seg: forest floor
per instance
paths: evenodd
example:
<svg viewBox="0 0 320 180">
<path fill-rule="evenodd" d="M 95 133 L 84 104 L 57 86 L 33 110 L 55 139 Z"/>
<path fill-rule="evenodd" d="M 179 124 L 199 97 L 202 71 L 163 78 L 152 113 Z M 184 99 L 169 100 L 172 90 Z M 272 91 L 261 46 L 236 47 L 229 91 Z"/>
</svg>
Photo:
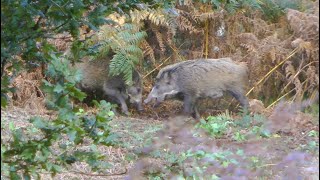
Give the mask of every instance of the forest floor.
<svg viewBox="0 0 320 180">
<path fill-rule="evenodd" d="M 186 133 L 186 128 L 195 127 L 196 122 L 192 119 L 178 117 L 160 118 L 155 119 L 156 116 L 150 117 L 135 115 L 132 117 L 116 116 L 111 123 L 112 131 L 117 134 L 119 143 L 115 146 L 98 146 L 99 150 L 106 156 L 106 160 L 110 165 L 110 169 L 105 170 L 102 175 L 91 171 L 89 167 L 84 163 L 75 163 L 53 178 L 49 174 L 43 173 L 41 179 L 123 179 L 130 177 L 129 179 L 142 179 L 136 172 L 143 171 L 145 175 L 149 172 L 149 178 L 152 172 L 158 172 L 157 176 L 168 177 L 163 167 L 170 168 L 170 164 L 167 159 L 160 155 L 158 157 L 149 155 L 143 154 L 144 151 L 148 151 L 148 147 L 152 147 L 153 150 L 157 149 L 163 152 L 169 151 L 176 152 L 196 147 L 205 147 L 212 152 L 234 152 L 240 149 L 244 152 L 244 156 L 249 157 L 255 162 L 251 169 L 255 174 L 250 174 L 248 179 L 256 179 L 252 177 L 265 177 L 262 179 L 278 179 L 284 177 L 291 179 L 300 177 L 303 179 L 319 179 L 319 125 L 318 121 L 315 117 L 308 122 L 308 126 L 301 127 L 294 131 L 290 131 L 274 134 L 267 138 L 251 138 L 240 141 L 235 140 L 226 136 L 219 138 L 212 138 L 206 133 L 202 134 L 207 140 L 194 141 L 190 136 L 180 134 Z M 10 132 L 7 127 L 11 121 L 18 128 L 24 128 L 31 125 L 27 120 L 33 116 L 39 115 L 52 120 L 53 116 L 45 112 L 37 112 L 34 110 L 11 106 L 1 110 L 1 138 L 10 138 Z M 87 147 L 91 145 L 84 143 L 80 146 Z M 176 138 L 179 134 L 186 137 Z M 312 135 L 308 132 L 316 132 L 317 134 Z M 146 175 L 143 179 L 148 179 Z M 179 166 L 175 168 L 183 168 Z"/>
</svg>

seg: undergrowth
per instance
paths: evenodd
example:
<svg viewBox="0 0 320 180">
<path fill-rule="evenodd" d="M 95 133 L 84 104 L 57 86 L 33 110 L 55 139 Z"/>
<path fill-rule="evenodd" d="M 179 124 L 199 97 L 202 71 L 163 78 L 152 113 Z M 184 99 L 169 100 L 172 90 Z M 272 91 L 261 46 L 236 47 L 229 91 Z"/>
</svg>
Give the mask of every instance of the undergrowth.
<svg viewBox="0 0 320 180">
<path fill-rule="evenodd" d="M 318 136 L 318 131 L 309 131 L 307 136 L 311 138 L 306 143 L 300 142 L 293 151 L 288 151 L 288 155 L 272 161 L 268 158 L 267 146 L 270 152 L 274 148 L 279 148 L 277 144 L 272 145 L 266 143 L 271 143 L 277 139 L 283 143 L 283 147 L 288 142 L 283 140 L 284 136 L 276 133 L 271 133 L 266 125 L 269 120 L 264 115 L 255 113 L 251 114 L 241 113 L 237 115 L 231 115 L 227 110 L 226 112 L 215 116 L 210 116 L 190 126 L 176 121 L 190 122 L 181 117 L 171 119 L 165 127 L 157 131 L 156 135 L 151 142 L 146 142 L 138 150 L 134 152 L 136 156 L 132 159 L 137 161 L 129 173 L 129 177 L 133 178 L 166 179 L 172 178 L 177 179 L 206 179 L 241 178 L 258 178 L 256 177 L 269 178 L 278 176 L 285 177 L 297 177 L 301 175 L 299 166 L 306 166 L 307 162 L 307 158 L 310 154 L 317 155 L 316 149 L 320 146 L 315 140 Z M 292 176 L 287 176 L 284 172 L 290 171 L 290 168 L 296 168 L 296 173 Z M 251 152 L 254 151 L 267 151 L 260 155 Z M 218 148 L 217 144 L 220 140 L 224 145 Z M 253 142 L 257 142 L 262 143 L 255 147 Z M 293 162 L 296 166 L 292 166 Z"/>
<path fill-rule="evenodd" d="M 246 113 L 241 113 L 241 118 L 237 119 L 232 119 L 228 111 L 225 112 L 227 113 L 223 113 L 216 116 L 208 116 L 205 120 L 201 119 L 199 124 L 196 125 L 197 128 L 201 128 L 210 134 L 211 137 L 216 138 L 230 138 L 236 141 L 243 141 L 247 140 L 252 137 L 257 138 L 267 138 L 271 136 L 270 132 L 266 129 L 265 125 L 267 118 L 260 114 L 256 114 L 250 115 Z"/>
</svg>

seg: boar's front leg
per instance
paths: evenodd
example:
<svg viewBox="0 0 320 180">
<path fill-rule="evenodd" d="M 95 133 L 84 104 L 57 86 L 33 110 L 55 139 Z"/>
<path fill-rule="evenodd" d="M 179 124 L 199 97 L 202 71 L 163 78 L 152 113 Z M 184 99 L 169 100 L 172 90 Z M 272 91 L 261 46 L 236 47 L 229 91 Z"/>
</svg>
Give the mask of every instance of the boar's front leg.
<svg viewBox="0 0 320 180">
<path fill-rule="evenodd" d="M 116 100 L 120 103 L 122 111 L 124 114 L 129 115 L 129 113 L 128 108 L 122 93 L 118 90 L 109 88 L 108 87 L 104 87 L 104 91 L 107 96 L 110 96 L 116 98 Z"/>
<path fill-rule="evenodd" d="M 195 111 L 195 106 L 196 100 L 195 98 L 189 95 L 185 95 L 184 98 L 183 112 L 189 115 L 195 112 L 194 109 Z"/>
</svg>

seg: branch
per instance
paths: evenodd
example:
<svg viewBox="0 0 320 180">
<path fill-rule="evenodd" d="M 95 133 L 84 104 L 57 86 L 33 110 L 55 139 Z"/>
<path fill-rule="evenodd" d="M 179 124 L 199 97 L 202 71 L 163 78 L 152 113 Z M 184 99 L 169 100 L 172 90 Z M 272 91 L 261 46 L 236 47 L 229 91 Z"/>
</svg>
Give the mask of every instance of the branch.
<svg viewBox="0 0 320 180">
<path fill-rule="evenodd" d="M 110 174 L 98 174 L 86 173 L 84 172 L 71 170 L 71 171 L 65 173 L 69 173 L 71 172 L 76 174 L 80 174 L 90 176 L 118 176 L 123 175 L 127 173 L 127 168 L 125 168 L 125 171 L 120 173 Z"/>
<path fill-rule="evenodd" d="M 166 59 L 159 65 L 151 71 L 144 76 L 143 79 L 144 79 L 156 70 L 160 67 L 167 61 L 172 57 L 170 56 Z"/>
<path fill-rule="evenodd" d="M 6 61 L 7 63 L 7 58 L 4 58 L 2 62 L 1 63 L 1 77 L 3 77 L 5 69 Z"/>
<path fill-rule="evenodd" d="M 295 54 L 298 52 L 299 48 L 297 48 L 293 50 L 290 54 L 291 55 L 286 56 L 288 57 L 286 58 L 277 65 L 272 69 L 261 79 L 260 80 L 260 81 L 256 83 L 256 85 L 251 88 L 247 93 L 246 96 L 247 96 L 260 84 L 271 74 L 279 67 L 285 62 L 289 59 Z"/>
<path fill-rule="evenodd" d="M 40 17 L 37 21 L 34 27 L 32 27 L 33 30 L 37 30 L 39 27 L 40 23 L 43 18 L 43 16 L 40 16 Z M 50 7 L 51 6 L 46 6 L 44 10 L 44 14 L 43 12 L 44 16 L 45 16 L 45 15 L 48 11 Z"/>
</svg>

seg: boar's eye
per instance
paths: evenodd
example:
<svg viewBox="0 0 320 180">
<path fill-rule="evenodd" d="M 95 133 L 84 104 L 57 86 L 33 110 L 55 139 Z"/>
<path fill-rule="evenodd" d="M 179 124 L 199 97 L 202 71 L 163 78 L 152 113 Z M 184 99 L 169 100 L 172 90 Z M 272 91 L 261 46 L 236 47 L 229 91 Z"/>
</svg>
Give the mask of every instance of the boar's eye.
<svg viewBox="0 0 320 180">
<path fill-rule="evenodd" d="M 171 84 L 169 80 L 168 82 L 165 83 L 168 85 L 170 85 Z"/>
<path fill-rule="evenodd" d="M 138 87 L 137 92 L 140 93 L 141 91 L 140 87 L 139 89 Z"/>
</svg>

